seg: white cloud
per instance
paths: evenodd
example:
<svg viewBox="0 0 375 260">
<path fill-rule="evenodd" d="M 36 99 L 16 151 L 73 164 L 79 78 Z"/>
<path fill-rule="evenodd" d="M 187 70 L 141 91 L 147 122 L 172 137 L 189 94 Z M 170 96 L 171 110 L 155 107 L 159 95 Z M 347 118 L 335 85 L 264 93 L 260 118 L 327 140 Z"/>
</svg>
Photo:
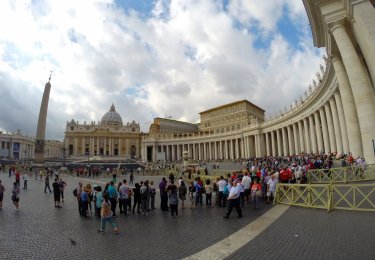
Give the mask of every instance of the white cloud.
<svg viewBox="0 0 375 260">
<path fill-rule="evenodd" d="M 292 47 L 284 37 L 276 31 L 278 21 L 283 18 L 283 10 L 289 10 L 288 16 L 301 31 L 306 30 L 306 17 L 301 1 L 239 1 L 231 1 L 226 13 L 219 1 L 157 0 L 151 15 L 147 18 L 136 12 L 125 13 L 110 1 L 50 1 L 31 1 L 0 1 L 0 90 L 8 102 L 3 102 L 0 127 L 12 131 L 19 128 L 24 132 L 34 133 L 43 89 L 52 68 L 53 72 L 47 126 L 47 138 L 62 138 L 66 122 L 73 118 L 80 121 L 98 121 L 114 102 L 124 122 L 135 120 L 140 122 L 142 129 L 146 132 L 153 116 L 169 116 L 194 122 L 198 119 L 199 112 L 224 103 L 246 98 L 271 113 L 285 106 L 302 93 L 319 67 L 320 53 L 314 49 L 308 32 L 301 32 L 299 48 Z M 261 49 L 254 48 L 254 41 L 260 36 L 252 34 L 249 29 L 236 27 L 237 21 L 256 25 L 262 34 L 267 34 L 270 42 L 269 47 Z M 291 75 L 290 71 L 299 72 Z"/>
</svg>

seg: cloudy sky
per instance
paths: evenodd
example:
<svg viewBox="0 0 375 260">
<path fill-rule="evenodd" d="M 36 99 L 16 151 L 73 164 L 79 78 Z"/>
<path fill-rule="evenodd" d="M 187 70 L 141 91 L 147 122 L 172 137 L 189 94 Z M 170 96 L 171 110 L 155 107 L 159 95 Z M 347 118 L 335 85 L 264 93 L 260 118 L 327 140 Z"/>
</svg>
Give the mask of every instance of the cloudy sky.
<svg viewBox="0 0 375 260">
<path fill-rule="evenodd" d="M 216 106 L 246 98 L 266 110 L 267 115 L 272 115 L 301 96 L 315 77 L 325 50 L 314 48 L 308 20 L 301 0 L 81 0 L 0 0 L 0 129 L 10 132 L 20 129 L 25 134 L 35 135 L 37 120 L 44 86 L 52 69 L 51 91 L 48 110 L 46 138 L 63 140 L 66 122 L 74 119 L 80 122 L 99 121 L 113 103 L 125 122 L 134 120 L 140 124 L 142 130 L 146 132 L 154 117 L 166 117 L 191 122 L 199 122 L 199 112 Z"/>
</svg>

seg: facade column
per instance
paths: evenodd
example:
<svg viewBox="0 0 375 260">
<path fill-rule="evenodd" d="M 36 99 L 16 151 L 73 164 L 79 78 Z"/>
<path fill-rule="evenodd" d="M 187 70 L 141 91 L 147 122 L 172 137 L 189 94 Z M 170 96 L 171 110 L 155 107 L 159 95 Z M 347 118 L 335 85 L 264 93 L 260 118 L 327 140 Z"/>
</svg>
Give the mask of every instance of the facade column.
<svg viewBox="0 0 375 260">
<path fill-rule="evenodd" d="M 277 141 L 277 151 L 278 149 L 277 153 L 278 152 L 277 156 L 282 156 L 282 150 L 283 152 L 282 148 L 281 135 L 281 129 L 277 129 L 276 131 Z"/>
<path fill-rule="evenodd" d="M 175 145 L 171 145 L 171 152 L 172 152 L 171 156 L 171 160 L 174 161 L 176 160 L 175 157 L 176 159 L 175 154 Z"/>
<path fill-rule="evenodd" d="M 239 149 L 240 151 L 239 146 L 239 141 L 237 137 L 235 140 L 235 159 L 239 159 L 240 158 L 239 153 Z"/>
<path fill-rule="evenodd" d="M 298 134 L 297 130 L 297 126 L 296 123 L 293 123 L 293 127 L 292 125 L 293 131 L 294 147 L 294 151 L 296 155 L 300 153 L 299 142 Z"/>
<path fill-rule="evenodd" d="M 345 29 L 343 23 L 334 23 L 331 29 L 331 31 L 338 47 L 348 76 L 357 111 L 362 139 L 363 150 L 363 154 L 368 163 L 373 163 L 375 160 L 373 148 L 373 140 L 375 136 L 375 96 L 369 76 L 360 59 L 348 34 Z"/>
<path fill-rule="evenodd" d="M 270 156 L 270 149 L 269 136 L 267 132 L 265 133 L 266 147 L 266 156 Z"/>
<path fill-rule="evenodd" d="M 302 152 L 306 152 L 305 141 L 304 143 L 305 138 L 304 137 L 304 133 L 303 128 L 302 121 L 298 121 L 299 140 L 300 148 L 300 152 L 299 150 L 300 154 Z"/>
<path fill-rule="evenodd" d="M 287 128 L 288 144 L 289 148 L 289 155 L 291 155 L 295 154 L 294 150 L 293 141 L 292 130 L 290 125 L 289 125 L 285 128 Z"/>
<path fill-rule="evenodd" d="M 305 142 L 306 153 L 311 153 L 312 151 L 310 145 L 310 134 L 309 127 L 308 123 L 307 118 L 304 118 L 303 120 L 304 126 Z"/>
<path fill-rule="evenodd" d="M 329 135 L 330 145 L 331 151 L 329 152 L 337 152 L 337 147 L 336 145 L 334 132 L 333 125 L 333 121 L 330 108 L 328 103 L 324 106 L 327 119 L 328 131 Z"/>
<path fill-rule="evenodd" d="M 219 142 L 219 154 L 218 159 L 224 159 L 223 146 L 223 142 L 221 139 Z"/>
<path fill-rule="evenodd" d="M 153 150 L 152 157 L 152 161 L 155 162 L 156 162 L 156 151 L 157 153 L 156 149 L 157 147 L 155 142 L 153 145 L 153 147 L 152 152 Z"/>
<path fill-rule="evenodd" d="M 277 156 L 276 146 L 275 133 L 276 132 L 272 131 L 269 133 L 271 134 L 271 138 L 272 152 L 272 156 Z"/>
<path fill-rule="evenodd" d="M 339 122 L 338 115 L 335 102 L 333 98 L 329 99 L 332 115 L 336 141 L 337 148 L 337 152 L 340 154 L 344 153 L 343 152 L 342 139 Z"/>
<path fill-rule="evenodd" d="M 344 153 L 348 153 L 350 151 L 349 146 L 348 136 L 347 131 L 347 127 L 343 109 L 342 102 L 340 96 L 341 95 L 337 92 L 335 92 L 334 95 L 335 100 L 338 114 L 338 116 L 342 137 L 343 151 Z"/>
<path fill-rule="evenodd" d="M 235 159 L 234 154 L 233 139 L 230 139 L 230 159 L 234 159 L 234 157 Z"/>
<path fill-rule="evenodd" d="M 324 152 L 327 153 L 331 152 L 331 150 L 329 138 L 327 122 L 325 115 L 325 111 L 324 111 L 323 107 L 319 109 L 319 111 L 321 122 L 323 138 L 323 142 Z"/>
<path fill-rule="evenodd" d="M 207 152 L 207 143 L 205 142 L 203 142 L 203 160 L 207 160 L 208 159 Z"/>
<path fill-rule="evenodd" d="M 282 127 L 281 129 L 282 135 L 283 151 L 283 156 L 287 156 L 288 154 L 288 144 L 286 131 L 286 127 Z"/>
<path fill-rule="evenodd" d="M 317 147 L 317 140 L 314 125 L 313 115 L 310 115 L 309 118 L 310 135 L 311 147 L 313 153 L 317 153 L 318 152 Z"/>
<path fill-rule="evenodd" d="M 321 125 L 319 118 L 319 112 L 317 111 L 315 112 L 314 113 L 314 119 L 315 123 L 316 135 L 317 143 L 318 153 L 322 153 L 324 149 L 323 145 L 323 141 Z"/>
<path fill-rule="evenodd" d="M 243 137 L 241 137 L 241 146 L 240 144 L 241 150 L 241 154 L 240 158 L 246 158 L 245 153 L 245 138 Z"/>
</svg>

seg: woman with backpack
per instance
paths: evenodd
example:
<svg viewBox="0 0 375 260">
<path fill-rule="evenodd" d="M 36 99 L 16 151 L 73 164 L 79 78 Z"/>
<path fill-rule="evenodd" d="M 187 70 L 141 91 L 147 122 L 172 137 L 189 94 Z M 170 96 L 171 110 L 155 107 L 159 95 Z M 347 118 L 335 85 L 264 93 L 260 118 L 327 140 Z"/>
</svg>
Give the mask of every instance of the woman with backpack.
<svg viewBox="0 0 375 260">
<path fill-rule="evenodd" d="M 98 231 L 99 233 L 103 233 L 105 229 L 106 222 L 108 221 L 111 225 L 115 234 L 119 234 L 119 230 L 114 220 L 113 219 L 113 213 L 111 209 L 111 204 L 109 200 L 109 198 L 107 194 L 106 193 L 103 197 L 103 201 L 101 207 L 101 227 Z"/>
</svg>

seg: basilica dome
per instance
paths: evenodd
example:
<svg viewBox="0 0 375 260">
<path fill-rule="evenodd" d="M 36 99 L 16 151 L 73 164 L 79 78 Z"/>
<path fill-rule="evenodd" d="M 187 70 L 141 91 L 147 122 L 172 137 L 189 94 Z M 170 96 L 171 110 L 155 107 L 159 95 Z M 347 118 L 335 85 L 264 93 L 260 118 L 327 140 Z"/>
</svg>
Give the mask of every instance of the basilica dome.
<svg viewBox="0 0 375 260">
<path fill-rule="evenodd" d="M 116 112 L 114 104 L 111 105 L 109 112 L 105 113 L 101 120 L 101 124 L 104 125 L 118 126 L 122 126 L 122 119 L 120 115 Z"/>
</svg>

